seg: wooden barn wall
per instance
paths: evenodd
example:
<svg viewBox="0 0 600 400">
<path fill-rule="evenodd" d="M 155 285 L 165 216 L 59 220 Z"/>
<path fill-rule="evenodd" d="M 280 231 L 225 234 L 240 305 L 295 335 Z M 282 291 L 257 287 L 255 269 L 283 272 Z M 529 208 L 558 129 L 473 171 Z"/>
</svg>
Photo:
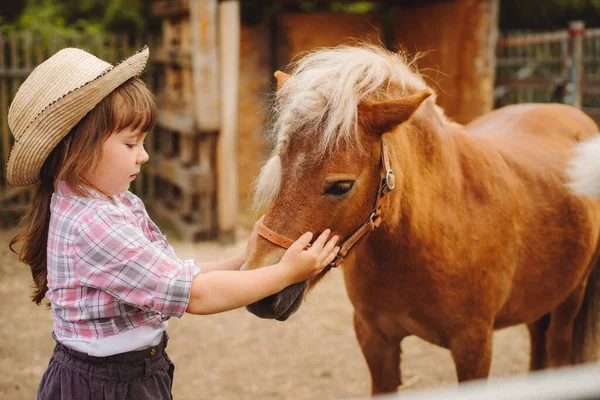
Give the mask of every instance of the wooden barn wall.
<svg viewBox="0 0 600 400">
<path fill-rule="evenodd" d="M 321 47 L 328 47 L 356 42 L 358 40 L 377 44 L 381 43 L 380 30 L 380 16 L 376 14 L 364 14 L 306 13 L 290 13 L 281 15 L 278 19 L 277 36 L 277 50 L 276 63 L 282 67 L 300 54 L 309 50 Z"/>
<path fill-rule="evenodd" d="M 438 93 L 438 104 L 443 107 L 449 116 L 460 123 L 466 123 L 493 109 L 493 93 L 495 70 L 495 49 L 497 33 L 497 20 L 499 0 L 451 0 L 398 11 L 394 17 L 394 41 L 397 46 L 401 46 L 411 54 L 418 52 L 425 53 L 417 64 L 420 71 L 426 76 L 430 78 L 429 83 Z"/>
<path fill-rule="evenodd" d="M 244 226 L 251 227 L 253 215 L 251 213 L 253 182 L 258 175 L 262 164 L 266 159 L 268 150 L 265 141 L 266 137 L 264 129 L 268 120 L 268 96 L 272 91 L 271 77 L 273 72 L 271 68 L 270 31 L 266 22 L 256 26 L 242 26 L 241 32 L 240 55 L 239 104 L 239 121 L 237 162 L 238 174 L 240 223 Z"/>
</svg>

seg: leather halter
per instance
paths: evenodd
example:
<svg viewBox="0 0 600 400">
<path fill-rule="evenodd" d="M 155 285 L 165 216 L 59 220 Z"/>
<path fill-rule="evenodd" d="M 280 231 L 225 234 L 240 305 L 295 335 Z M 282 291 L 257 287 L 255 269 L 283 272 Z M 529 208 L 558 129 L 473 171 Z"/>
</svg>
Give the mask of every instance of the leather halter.
<svg viewBox="0 0 600 400">
<path fill-rule="evenodd" d="M 388 151 L 389 148 L 386 137 L 387 133 L 381 136 L 381 182 L 378 189 L 373 210 L 367 221 L 343 242 L 337 255 L 330 265 L 332 267 L 336 267 L 340 265 L 351 248 L 366 234 L 378 228 L 382 221 L 381 210 L 384 194 L 395 188 L 395 176 L 393 170 L 391 169 Z M 258 228 L 259 235 L 277 246 L 287 249 L 294 243 L 294 241 L 266 227 L 263 222 Z"/>
</svg>

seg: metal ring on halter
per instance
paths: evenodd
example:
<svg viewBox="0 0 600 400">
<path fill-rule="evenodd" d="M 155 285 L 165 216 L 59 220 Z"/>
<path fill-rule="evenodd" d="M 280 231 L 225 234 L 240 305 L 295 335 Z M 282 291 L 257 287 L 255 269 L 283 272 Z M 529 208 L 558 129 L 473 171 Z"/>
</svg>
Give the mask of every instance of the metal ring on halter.
<svg viewBox="0 0 600 400">
<path fill-rule="evenodd" d="M 336 255 L 334 259 L 329 265 L 332 268 L 336 268 L 338 267 L 337 263 L 341 261 L 339 260 L 343 261 L 343 257 L 338 254 L 339 255 Z"/>
<path fill-rule="evenodd" d="M 386 171 L 385 181 L 387 186 L 389 190 L 393 190 L 395 187 L 395 181 L 392 186 L 392 184 L 390 184 L 390 176 L 393 176 L 395 179 L 395 175 L 393 171 L 393 170 L 390 169 Z"/>
</svg>

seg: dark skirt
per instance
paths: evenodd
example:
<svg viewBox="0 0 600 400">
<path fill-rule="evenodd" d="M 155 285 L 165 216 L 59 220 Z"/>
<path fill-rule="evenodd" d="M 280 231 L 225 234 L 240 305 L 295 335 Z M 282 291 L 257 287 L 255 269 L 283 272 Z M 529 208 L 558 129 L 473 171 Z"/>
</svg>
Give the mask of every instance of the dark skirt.
<svg viewBox="0 0 600 400">
<path fill-rule="evenodd" d="M 173 398 L 171 393 L 173 378 L 174 366 L 166 354 L 165 349 L 167 345 L 168 337 L 165 333 L 160 344 L 152 348 L 105 357 L 94 357 L 71 349 L 57 342 L 53 355 L 39 385 L 37 396 L 37 400 L 123 400 L 127 399 L 144 400 L 169 400 Z"/>
</svg>

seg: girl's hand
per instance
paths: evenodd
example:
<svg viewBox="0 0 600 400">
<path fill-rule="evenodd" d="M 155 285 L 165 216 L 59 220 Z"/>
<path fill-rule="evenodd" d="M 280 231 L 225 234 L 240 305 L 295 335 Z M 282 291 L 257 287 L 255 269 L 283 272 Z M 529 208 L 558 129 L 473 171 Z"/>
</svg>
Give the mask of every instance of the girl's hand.
<svg viewBox="0 0 600 400">
<path fill-rule="evenodd" d="M 259 236 L 258 232 L 259 226 L 263 224 L 262 223 L 264 219 L 264 214 L 254 225 L 253 230 L 247 242 L 247 243 L 244 254 L 244 263 L 246 261 L 254 249 L 256 245 L 258 236 Z"/>
<path fill-rule="evenodd" d="M 331 231 L 327 229 L 321 233 L 321 234 L 309 248 L 305 249 L 309 244 L 313 234 L 309 232 L 304 233 L 297 241 L 293 243 L 285 253 L 280 262 L 281 265 L 289 269 L 294 283 L 303 281 L 317 274 L 333 261 L 339 250 L 336 246 L 338 239 L 337 235 L 327 240 Z"/>
</svg>

